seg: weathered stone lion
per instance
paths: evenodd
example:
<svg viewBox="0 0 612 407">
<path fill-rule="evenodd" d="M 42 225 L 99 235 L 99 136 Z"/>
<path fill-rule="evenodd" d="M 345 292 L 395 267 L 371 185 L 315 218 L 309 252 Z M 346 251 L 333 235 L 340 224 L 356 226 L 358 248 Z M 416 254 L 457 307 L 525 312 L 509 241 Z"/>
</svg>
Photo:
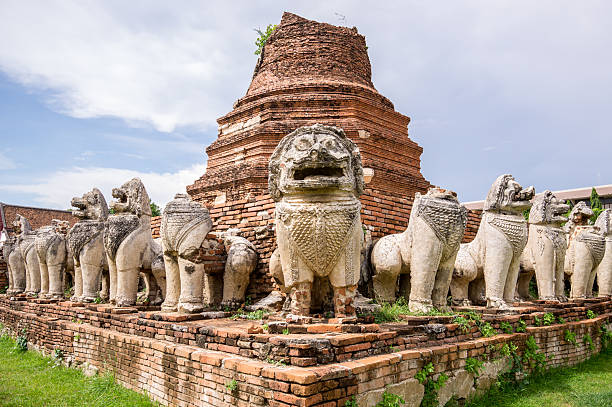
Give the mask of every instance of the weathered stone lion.
<svg viewBox="0 0 612 407">
<path fill-rule="evenodd" d="M 74 262 L 67 245 L 66 237 L 69 227 L 69 222 L 55 219 L 52 219 L 52 225 L 40 229 L 35 240 L 36 250 L 38 258 L 41 277 L 41 297 L 55 299 L 63 299 L 64 295 L 63 287 L 65 273 L 73 269 Z"/>
<path fill-rule="evenodd" d="M 472 242 L 461 245 L 456 261 L 451 286 L 451 293 L 454 302 L 468 304 L 472 301 L 480 302 L 484 284 L 485 299 L 488 307 L 509 309 L 507 302 L 513 302 L 519 272 L 520 258 L 528 237 L 528 228 L 522 212 L 532 206 L 530 202 L 535 192 L 533 187 L 523 189 L 510 174 L 499 176 L 493 184 L 484 203 L 482 220 L 475 238 Z"/>
<path fill-rule="evenodd" d="M 162 250 L 161 245 L 152 239 L 150 222 L 151 218 L 150 200 L 141 179 L 134 178 L 118 188 L 114 188 L 112 192 L 113 197 L 117 199 L 110 205 L 114 212 L 107 220 L 104 231 L 104 245 L 108 263 L 110 279 L 110 301 L 119 306 L 130 306 L 135 304 L 137 296 L 139 273 L 153 274 L 154 279 L 149 281 L 150 291 L 155 292 L 158 285 L 164 297 L 166 285 Z"/>
<path fill-rule="evenodd" d="M 301 127 L 283 138 L 272 155 L 269 165 L 269 191 L 276 203 L 275 216 L 277 242 L 284 283 L 289 292 L 292 314 L 305 315 L 310 313 L 312 289 L 315 276 L 328 279 L 333 289 L 334 309 L 337 317 L 355 315 L 353 302 L 360 274 L 360 255 L 363 237 L 360 215 L 361 204 L 358 199 L 364 188 L 362 163 L 358 148 L 344 133 L 341 128 L 318 125 Z"/>
<path fill-rule="evenodd" d="M 208 210 L 198 202 L 193 202 L 187 194 L 176 194 L 174 199 L 167 204 L 163 212 L 160 232 L 165 264 L 167 285 L 165 302 L 161 305 L 163 311 L 179 311 L 189 313 L 201 312 L 203 308 L 203 288 L 204 266 L 200 250 L 202 243 L 212 228 L 212 223 Z"/>
<path fill-rule="evenodd" d="M 92 302 L 98 297 L 103 270 L 108 268 L 104 247 L 103 236 L 105 222 L 108 217 L 108 208 L 105 198 L 99 189 L 93 187 L 93 190 L 86 193 L 81 197 L 73 197 L 70 204 L 75 208 L 72 213 L 80 220 L 70 229 L 67 237 L 69 249 L 73 257 L 74 265 L 74 293 L 72 300 L 77 301 Z"/>
<path fill-rule="evenodd" d="M 23 293 L 26 288 L 26 275 L 25 264 L 24 262 L 17 244 L 17 236 L 12 236 L 5 241 L 2 248 L 3 250 L 3 258 L 7 265 L 9 282 L 9 287 L 6 294 L 13 295 Z"/>
<path fill-rule="evenodd" d="M 398 278 L 400 276 L 400 294 L 409 300 L 409 309 L 414 312 L 428 312 L 434 307 L 441 309 L 447 308 L 446 302 L 456 257 L 467 220 L 467 211 L 458 201 L 455 193 L 439 188 L 430 188 L 426 195 L 416 194 L 407 229 L 402 233 L 383 237 L 375 244 L 371 254 L 371 261 L 374 268 L 373 285 L 375 298 L 387 302 L 394 302 Z"/>
<path fill-rule="evenodd" d="M 596 273 L 596 269 L 604 257 L 605 247 L 605 241 L 603 236 L 599 232 L 599 228 L 588 224 L 589 218 L 593 215 L 593 211 L 583 202 L 579 202 L 574 207 L 570 213 L 568 221 L 565 226 L 565 229 L 568 234 L 568 247 L 565 260 L 565 273 L 571 276 L 571 288 L 570 299 L 588 298 L 592 297 L 592 292 Z"/>
<path fill-rule="evenodd" d="M 250 275 L 257 265 L 258 259 L 258 255 L 254 245 L 247 239 L 238 235 L 239 229 L 230 229 L 221 235 L 227 256 L 223 278 L 223 296 L 222 305 L 232 307 L 244 302 L 246 290 L 250 281 Z"/>
<path fill-rule="evenodd" d="M 599 290 L 598 296 L 603 297 L 608 296 L 612 296 L 612 209 L 606 209 L 600 214 L 595 223 L 605 240 L 605 249 L 604 256 L 597 267 L 596 271 Z"/>
<path fill-rule="evenodd" d="M 25 294 L 32 296 L 37 295 L 40 291 L 41 287 L 40 272 L 38 258 L 35 247 L 35 241 L 37 232 L 32 230 L 31 226 L 27 219 L 21 215 L 17 215 L 16 219 L 13 223 L 13 230 L 18 236 L 16 244 L 24 263 L 26 274 L 26 285 Z"/>
<path fill-rule="evenodd" d="M 517 288 L 518 294 L 521 299 L 529 299 L 529 283 L 535 272 L 539 299 L 566 301 L 567 299 L 564 294 L 564 264 L 567 247 L 565 231 L 560 226 L 568 220 L 564 215 L 570 207 L 554 196 L 551 191 L 547 190 L 542 194 L 535 197 L 529 216 L 529 235 L 526 247 L 521 258 L 521 271 Z"/>
</svg>

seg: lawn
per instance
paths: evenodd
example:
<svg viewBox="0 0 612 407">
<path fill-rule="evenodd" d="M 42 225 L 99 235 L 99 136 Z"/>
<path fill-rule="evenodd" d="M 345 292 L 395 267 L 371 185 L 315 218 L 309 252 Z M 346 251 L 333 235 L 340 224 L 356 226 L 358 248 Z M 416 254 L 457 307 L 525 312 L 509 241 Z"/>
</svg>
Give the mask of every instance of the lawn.
<svg viewBox="0 0 612 407">
<path fill-rule="evenodd" d="M 35 407 L 48 406 L 59 407 L 70 406 L 107 407 L 132 406 L 139 407 L 159 405 L 150 401 L 147 397 L 122 387 L 114 382 L 113 376 L 108 374 L 90 378 L 83 375 L 80 370 L 58 366 L 52 358 L 43 357 L 37 353 L 32 351 L 22 352 L 16 350 L 15 341 L 6 336 L 0 338 L 0 407 Z"/>
<path fill-rule="evenodd" d="M 481 399 L 468 404 L 466 407 L 487 407 L 491 406 L 502 407 L 606 407 L 612 406 L 612 350 L 608 350 L 575 367 L 553 369 L 547 372 L 543 376 L 531 378 L 521 385 L 513 386 L 504 391 L 492 390 Z"/>
</svg>

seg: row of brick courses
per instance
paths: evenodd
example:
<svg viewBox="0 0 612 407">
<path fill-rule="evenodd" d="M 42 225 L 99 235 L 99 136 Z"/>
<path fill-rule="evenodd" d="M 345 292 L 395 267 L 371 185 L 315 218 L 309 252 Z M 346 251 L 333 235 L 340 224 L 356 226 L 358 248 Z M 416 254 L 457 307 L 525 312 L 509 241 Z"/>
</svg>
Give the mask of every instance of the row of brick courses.
<svg viewBox="0 0 612 407">
<path fill-rule="evenodd" d="M 204 350 L 159 339 L 151 339 L 51 316 L 43 312 L 39 316 L 31 311 L 42 304 L 31 303 L 28 310 L 15 309 L 24 302 L 2 300 L 1 305 L 0 321 L 14 332 L 26 332 L 29 342 L 48 353 L 58 348 L 77 363 L 88 363 L 103 371 L 113 371 L 121 384 L 138 391 L 145 391 L 156 400 L 166 405 L 197 406 L 238 406 L 259 405 L 282 406 L 342 406 L 350 396 L 379 390 L 390 384 L 412 379 L 418 370 L 431 360 L 437 373 L 444 372 L 450 376 L 464 368 L 468 356 L 491 361 L 500 357 L 501 345 L 511 342 L 519 347 L 521 354 L 527 337 L 533 336 L 539 348 L 547 357 L 549 367 L 573 365 L 600 351 L 600 326 L 610 323 L 610 305 L 601 303 L 609 312 L 596 318 L 543 327 L 528 327 L 526 333 L 507 334 L 432 347 L 429 343 L 419 348 L 379 355 L 322 366 L 306 367 L 286 367 L 216 351 Z M 576 334 L 576 345 L 567 342 L 564 338 L 566 329 Z M 231 390 L 225 386 L 236 379 L 237 390 Z M 594 349 L 590 349 L 585 338 L 587 334 L 592 338 Z"/>
</svg>

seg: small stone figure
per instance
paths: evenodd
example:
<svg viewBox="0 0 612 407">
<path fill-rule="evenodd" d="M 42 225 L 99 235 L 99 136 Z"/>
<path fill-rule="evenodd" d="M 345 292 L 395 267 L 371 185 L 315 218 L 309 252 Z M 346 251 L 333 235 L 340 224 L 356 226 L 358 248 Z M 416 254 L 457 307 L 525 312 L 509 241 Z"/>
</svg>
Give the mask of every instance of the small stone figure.
<svg viewBox="0 0 612 407">
<path fill-rule="evenodd" d="M 535 197 L 529 216 L 529 237 L 521 259 L 521 271 L 517 287 L 518 296 L 523 300 L 530 300 L 529 289 L 529 283 L 535 272 L 537 283 L 539 299 L 564 301 L 568 300 L 564 294 L 564 264 L 567 247 L 566 235 L 561 226 L 568 219 L 563 215 L 571 209 L 561 200 L 555 197 L 551 191 L 547 190 L 541 195 Z"/>
<path fill-rule="evenodd" d="M 284 283 L 290 294 L 292 314 L 306 315 L 310 313 L 312 289 L 315 276 L 328 279 L 333 289 L 333 300 L 336 317 L 354 316 L 355 312 L 353 301 L 360 275 L 360 261 L 363 233 L 360 217 L 361 204 L 358 199 L 364 189 L 363 172 L 358 148 L 344 133 L 342 129 L 318 124 L 299 128 L 282 139 L 274 151 L 269 164 L 269 188 L 272 198 L 276 201 L 275 216 L 277 242 Z"/>
<path fill-rule="evenodd" d="M 166 280 L 167 284 L 165 301 L 162 305 L 162 311 L 178 311 L 188 313 L 194 313 L 203 311 L 203 288 L 204 266 L 200 250 L 202 243 L 212 228 L 212 223 L 208 210 L 200 203 L 192 201 L 188 194 L 176 194 L 174 199 L 167 204 L 163 212 L 160 231 L 166 272 Z"/>
<path fill-rule="evenodd" d="M 597 226 L 588 225 L 589 218 L 593 215 L 593 211 L 583 202 L 579 202 L 574 207 L 570 213 L 569 218 L 564 228 L 568 234 L 568 247 L 565 260 L 565 273 L 571 276 L 571 288 L 570 299 L 590 298 L 593 296 L 592 292 L 596 273 L 596 269 L 604 257 L 605 247 L 605 242 L 604 237 L 600 234 Z"/>
<path fill-rule="evenodd" d="M 118 188 L 113 188 L 112 195 L 116 200 L 110 205 L 114 212 L 108 218 L 104 231 L 104 246 L 108 262 L 110 281 L 110 301 L 120 307 L 135 305 L 137 296 L 139 275 L 140 271 L 151 274 L 155 277 L 148 282 L 157 285 L 161 290 L 164 297 L 166 286 L 162 250 L 161 245 L 153 241 L 151 233 L 151 215 L 150 200 L 141 179 L 134 178 Z M 150 291 L 156 291 L 156 287 L 151 287 Z"/>
<path fill-rule="evenodd" d="M 24 263 L 26 272 L 26 287 L 25 291 L 28 296 L 37 296 L 41 289 L 41 285 L 40 272 L 38 258 L 35 247 L 35 241 L 37 232 L 32 230 L 30 224 L 26 218 L 18 214 L 13 224 L 15 233 L 18 234 L 17 245 Z"/>
<path fill-rule="evenodd" d="M 447 309 L 447 298 L 455 261 L 467 220 L 467 211 L 458 201 L 454 192 L 438 188 L 430 188 L 426 195 L 416 194 L 407 229 L 402 233 L 383 237 L 375 245 L 372 251 L 371 260 L 374 267 L 373 285 L 375 298 L 387 302 L 394 302 L 398 278 L 400 276 L 400 294 L 409 300 L 409 309 L 414 312 L 429 312 L 434 307 L 441 309 Z"/>
<path fill-rule="evenodd" d="M 597 279 L 599 290 L 598 295 L 599 297 L 612 296 L 612 209 L 605 209 L 598 217 L 595 223 L 605 240 L 605 249 L 604 256 L 596 269 Z"/>
<path fill-rule="evenodd" d="M 63 288 L 64 274 L 73 268 L 73 259 L 67 247 L 66 234 L 69 228 L 69 222 L 53 219 L 52 225 L 39 229 L 35 242 L 41 277 L 41 298 L 62 299 L 64 295 Z"/>
<path fill-rule="evenodd" d="M 72 254 L 74 262 L 74 294 L 71 299 L 75 301 L 92 302 L 97 298 L 103 271 L 108 268 L 104 247 L 103 234 L 106 220 L 109 212 L 105 198 L 99 189 L 95 188 L 80 197 L 74 197 L 71 201 L 71 205 L 76 208 L 72 212 L 79 220 L 70 230 L 67 237 L 69 250 Z"/>
<path fill-rule="evenodd" d="M 238 229 L 230 229 L 221 235 L 227 254 L 227 258 L 223 278 L 223 298 L 222 305 L 231 307 L 243 303 L 245 299 L 245 295 L 250 279 L 250 275 L 257 265 L 258 259 L 257 251 L 252 243 L 247 239 L 237 235 Z"/>
<path fill-rule="evenodd" d="M 531 207 L 531 200 L 536 192 L 532 186 L 524 189 L 510 174 L 499 176 L 493 184 L 484 203 L 482 220 L 475 238 L 472 242 L 461 245 L 457 257 L 451 285 L 451 294 L 454 302 L 461 304 L 470 304 L 470 299 L 476 303 L 481 302 L 483 290 L 487 306 L 504 310 L 509 309 L 508 303 L 514 302 L 516 286 L 519 274 L 520 258 L 528 237 L 527 223 L 523 216 L 523 212 Z"/>
</svg>

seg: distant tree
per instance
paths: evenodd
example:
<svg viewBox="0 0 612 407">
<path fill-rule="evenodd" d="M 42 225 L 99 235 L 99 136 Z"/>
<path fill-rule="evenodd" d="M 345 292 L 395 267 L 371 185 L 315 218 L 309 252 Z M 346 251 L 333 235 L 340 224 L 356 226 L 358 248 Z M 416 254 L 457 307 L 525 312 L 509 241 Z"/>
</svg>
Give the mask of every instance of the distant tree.
<svg viewBox="0 0 612 407">
<path fill-rule="evenodd" d="M 277 25 L 269 24 L 267 27 L 265 32 L 264 32 L 259 29 L 255 29 L 255 30 L 259 35 L 259 36 L 256 40 L 255 44 L 257 48 L 255 52 L 254 51 L 255 55 L 260 55 L 266 42 L 270 36 L 277 27 Z"/>
<path fill-rule="evenodd" d="M 150 205 L 151 210 L 152 214 L 152 216 L 161 216 L 161 209 L 153 202 L 151 202 Z"/>
<path fill-rule="evenodd" d="M 590 201 L 590 207 L 594 214 L 593 215 L 590 219 L 590 224 L 594 224 L 598 217 L 601 213 L 603 211 L 603 207 L 600 200 L 599 196 L 595 188 L 593 187 L 591 192 Z"/>
</svg>

